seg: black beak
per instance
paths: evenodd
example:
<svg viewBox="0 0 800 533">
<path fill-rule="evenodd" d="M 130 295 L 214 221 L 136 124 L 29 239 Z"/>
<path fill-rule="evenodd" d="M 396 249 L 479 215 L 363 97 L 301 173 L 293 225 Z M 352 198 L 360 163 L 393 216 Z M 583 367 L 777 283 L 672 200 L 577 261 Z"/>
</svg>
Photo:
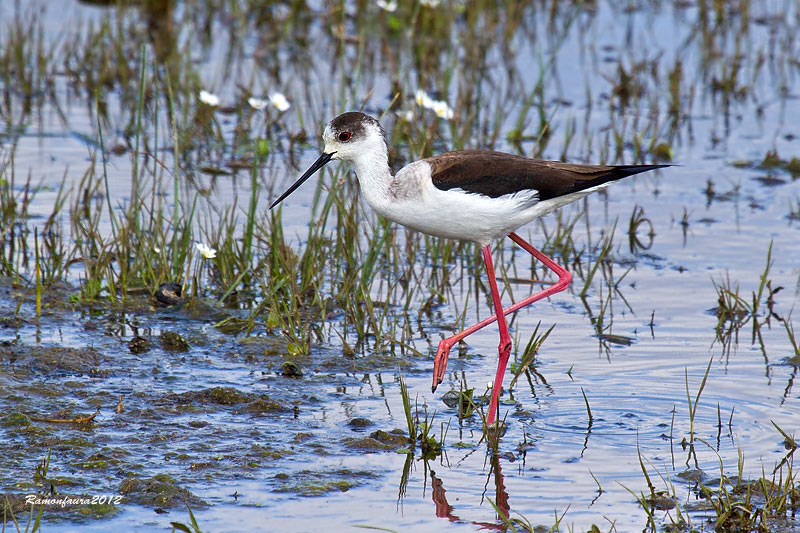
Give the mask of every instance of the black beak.
<svg viewBox="0 0 800 533">
<path fill-rule="evenodd" d="M 330 153 L 322 153 L 320 156 L 302 176 L 288 189 L 276 200 L 269 206 L 270 210 L 282 201 L 293 192 L 317 171 L 329 162 L 332 158 L 335 152 Z"/>
</svg>

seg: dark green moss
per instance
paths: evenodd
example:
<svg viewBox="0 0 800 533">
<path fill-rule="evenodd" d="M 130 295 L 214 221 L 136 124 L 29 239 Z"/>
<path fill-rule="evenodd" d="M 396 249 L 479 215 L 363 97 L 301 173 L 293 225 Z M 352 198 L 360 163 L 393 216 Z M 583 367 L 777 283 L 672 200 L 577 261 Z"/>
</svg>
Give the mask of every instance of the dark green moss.
<svg viewBox="0 0 800 533">
<path fill-rule="evenodd" d="M 342 444 L 346 447 L 352 450 L 356 450 L 362 452 L 375 452 L 391 450 L 395 448 L 393 445 L 382 442 L 371 437 L 366 437 L 362 438 L 346 438 L 342 440 Z"/>
<path fill-rule="evenodd" d="M 280 493 L 292 493 L 302 496 L 314 497 L 323 495 L 332 492 L 344 492 L 362 484 L 364 480 L 374 478 L 375 474 L 362 471 L 352 471 L 348 469 L 340 469 L 342 470 L 317 472 L 306 470 L 291 475 L 283 473 L 276 475 L 273 479 L 277 486 L 273 490 Z"/>
<path fill-rule="evenodd" d="M 124 480 L 120 486 L 119 492 L 138 504 L 150 507 L 173 508 L 187 504 L 193 507 L 208 505 L 204 501 L 186 489 L 179 486 L 176 480 L 167 474 L 159 474 L 148 479 L 130 478 Z"/>
<path fill-rule="evenodd" d="M 131 353 L 138 354 L 144 353 L 150 350 L 152 346 L 151 342 L 145 338 L 140 336 L 134 336 L 128 343 L 128 347 Z"/>
<path fill-rule="evenodd" d="M 165 403 L 182 405 L 191 404 L 207 404 L 209 403 L 228 406 L 236 405 L 250 401 L 252 397 L 243 393 L 232 387 L 215 387 L 213 388 L 187 392 L 179 394 L 170 394 L 163 397 L 161 401 Z"/>
<path fill-rule="evenodd" d="M 395 447 L 407 446 L 410 442 L 410 439 L 404 434 L 402 430 L 396 430 L 398 429 L 388 432 L 382 430 L 378 430 L 370 434 L 370 438 L 374 439 L 381 443 Z"/>
<path fill-rule="evenodd" d="M 356 429 L 362 429 L 374 425 L 374 423 L 368 419 L 361 417 L 356 417 L 347 422 L 349 427 Z"/>
<path fill-rule="evenodd" d="M 254 415 L 264 415 L 274 413 L 285 412 L 290 410 L 290 408 L 276 401 L 274 401 L 265 395 L 261 395 L 256 399 L 244 406 L 236 410 L 236 414 L 247 413 Z"/>
<path fill-rule="evenodd" d="M 175 352 L 184 352 L 188 351 L 190 346 L 187 340 L 181 335 L 172 331 L 163 331 L 159 338 L 161 346 L 164 350 Z"/>
<path fill-rule="evenodd" d="M 5 416 L 0 420 L 0 424 L 6 427 L 23 427 L 31 425 L 31 421 L 27 415 L 18 412 L 14 412 Z"/>
<path fill-rule="evenodd" d="M 88 461 L 81 462 L 76 464 L 77 467 L 84 469 L 105 469 L 109 466 L 107 460 L 92 460 Z"/>
</svg>

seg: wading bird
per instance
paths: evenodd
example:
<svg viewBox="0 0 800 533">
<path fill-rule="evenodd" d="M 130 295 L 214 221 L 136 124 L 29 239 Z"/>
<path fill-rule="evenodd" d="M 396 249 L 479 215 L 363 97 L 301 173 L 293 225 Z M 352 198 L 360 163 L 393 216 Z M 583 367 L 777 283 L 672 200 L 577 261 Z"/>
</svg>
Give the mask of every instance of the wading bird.
<svg viewBox="0 0 800 533">
<path fill-rule="evenodd" d="M 383 129 L 377 119 L 360 112 L 346 112 L 330 121 L 323 133 L 324 151 L 301 177 L 269 207 L 274 207 L 332 159 L 353 163 L 363 197 L 377 213 L 406 227 L 434 236 L 472 241 L 480 245 L 488 276 L 495 315 L 441 341 L 438 346 L 433 373 L 433 392 L 443 380 L 450 350 L 461 339 L 497 320 L 499 327 L 499 359 L 487 419 L 489 426 L 494 422 L 504 375 L 512 346 L 505 315 L 565 289 L 571 281 L 571 274 L 513 232 L 532 220 L 605 187 L 615 180 L 669 165 L 583 165 L 534 159 L 489 150 L 466 150 L 449 152 L 410 163 L 393 176 L 388 163 L 388 152 Z M 558 275 L 558 281 L 539 292 L 503 309 L 494 271 L 490 243 L 507 236 Z"/>
</svg>

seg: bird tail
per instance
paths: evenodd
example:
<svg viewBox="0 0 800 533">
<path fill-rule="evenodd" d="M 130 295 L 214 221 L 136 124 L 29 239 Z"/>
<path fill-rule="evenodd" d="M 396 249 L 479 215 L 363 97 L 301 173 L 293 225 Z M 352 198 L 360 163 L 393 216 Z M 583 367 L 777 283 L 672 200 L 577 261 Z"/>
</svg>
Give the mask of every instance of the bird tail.
<svg viewBox="0 0 800 533">
<path fill-rule="evenodd" d="M 669 167 L 675 165 L 667 164 L 650 164 L 646 165 L 615 165 L 615 169 L 621 174 L 619 177 L 620 178 L 626 177 L 656 169 L 661 168 Z"/>
</svg>

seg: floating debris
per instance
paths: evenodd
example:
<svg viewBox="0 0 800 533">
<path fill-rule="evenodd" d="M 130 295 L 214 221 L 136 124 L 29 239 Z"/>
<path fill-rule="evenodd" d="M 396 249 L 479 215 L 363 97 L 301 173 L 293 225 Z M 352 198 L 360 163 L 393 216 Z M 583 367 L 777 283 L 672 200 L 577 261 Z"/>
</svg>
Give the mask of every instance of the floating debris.
<svg viewBox="0 0 800 533">
<path fill-rule="evenodd" d="M 182 293 L 183 286 L 179 283 L 173 282 L 167 282 L 160 284 L 155 293 L 155 297 L 158 302 L 170 306 L 177 305 L 183 302 Z"/>
</svg>

